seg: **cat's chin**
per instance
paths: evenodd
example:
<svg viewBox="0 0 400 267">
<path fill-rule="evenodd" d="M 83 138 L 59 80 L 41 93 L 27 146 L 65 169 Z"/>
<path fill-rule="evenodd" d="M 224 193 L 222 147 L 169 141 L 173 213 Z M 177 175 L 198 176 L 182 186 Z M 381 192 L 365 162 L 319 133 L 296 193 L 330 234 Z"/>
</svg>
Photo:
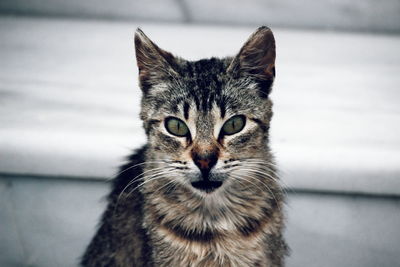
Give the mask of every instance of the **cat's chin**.
<svg viewBox="0 0 400 267">
<path fill-rule="evenodd" d="M 222 184 L 222 182 L 220 181 L 208 181 L 202 180 L 200 181 L 192 182 L 191 185 L 195 188 L 201 191 L 208 193 L 210 193 L 214 191 L 219 188 Z"/>
</svg>

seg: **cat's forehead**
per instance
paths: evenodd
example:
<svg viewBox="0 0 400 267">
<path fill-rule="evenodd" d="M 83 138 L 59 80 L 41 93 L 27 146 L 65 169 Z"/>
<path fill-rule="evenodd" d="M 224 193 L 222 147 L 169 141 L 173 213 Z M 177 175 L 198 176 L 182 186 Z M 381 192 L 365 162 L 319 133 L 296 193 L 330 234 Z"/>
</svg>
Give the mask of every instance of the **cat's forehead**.
<svg viewBox="0 0 400 267">
<path fill-rule="evenodd" d="M 185 114 L 194 109 L 199 114 L 207 114 L 211 112 L 215 112 L 216 109 L 220 110 L 222 118 L 225 114 L 233 113 L 245 109 L 251 109 L 259 105 L 260 98 L 258 96 L 256 89 L 256 84 L 250 80 L 233 79 L 226 71 L 231 60 L 230 58 L 222 59 L 217 59 L 213 58 L 191 62 L 187 61 L 181 64 L 178 77 L 172 77 L 167 81 L 155 86 L 159 88 L 153 97 L 158 100 L 159 108 L 165 111 L 169 111 L 175 113 L 182 112 Z"/>
<path fill-rule="evenodd" d="M 185 91 L 187 97 L 195 98 L 196 102 L 204 102 L 200 104 L 206 105 L 206 101 L 209 105 L 214 100 L 218 100 L 222 94 L 222 91 L 228 78 L 226 71 L 228 64 L 226 60 L 211 58 L 213 59 L 205 59 L 193 62 L 187 61 L 182 64 L 179 69 L 179 79 L 183 90 Z"/>
</svg>

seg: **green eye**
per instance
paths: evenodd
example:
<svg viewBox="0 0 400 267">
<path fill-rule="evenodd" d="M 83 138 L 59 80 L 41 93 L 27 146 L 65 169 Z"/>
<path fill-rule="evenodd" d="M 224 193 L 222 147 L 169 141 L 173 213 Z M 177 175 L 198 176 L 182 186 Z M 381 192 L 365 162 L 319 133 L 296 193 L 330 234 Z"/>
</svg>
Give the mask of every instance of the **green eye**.
<svg viewBox="0 0 400 267">
<path fill-rule="evenodd" d="M 176 118 L 170 117 L 165 120 L 165 126 L 168 132 L 173 135 L 181 137 L 188 136 L 189 134 L 189 130 L 186 124 L 181 120 Z"/>
<path fill-rule="evenodd" d="M 222 127 L 222 129 L 221 133 L 224 135 L 232 135 L 239 132 L 244 128 L 245 124 L 245 116 L 241 115 L 238 115 L 231 118 L 227 121 L 226 121 Z"/>
</svg>

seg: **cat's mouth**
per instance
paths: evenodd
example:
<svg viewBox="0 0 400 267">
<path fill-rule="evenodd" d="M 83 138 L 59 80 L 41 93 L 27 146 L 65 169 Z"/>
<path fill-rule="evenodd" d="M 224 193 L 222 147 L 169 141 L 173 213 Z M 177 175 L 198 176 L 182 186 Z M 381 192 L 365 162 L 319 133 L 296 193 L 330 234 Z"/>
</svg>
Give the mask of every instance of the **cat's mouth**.
<svg viewBox="0 0 400 267">
<path fill-rule="evenodd" d="M 222 182 L 220 181 L 216 181 L 203 180 L 194 182 L 191 183 L 193 187 L 202 191 L 204 191 L 207 193 L 211 193 L 222 185 Z"/>
</svg>

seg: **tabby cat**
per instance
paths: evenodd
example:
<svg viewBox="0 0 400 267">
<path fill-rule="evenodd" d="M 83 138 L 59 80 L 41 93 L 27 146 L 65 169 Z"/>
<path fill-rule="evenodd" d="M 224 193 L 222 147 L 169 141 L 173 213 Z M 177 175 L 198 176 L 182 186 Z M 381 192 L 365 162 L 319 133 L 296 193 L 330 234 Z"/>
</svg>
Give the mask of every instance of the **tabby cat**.
<svg viewBox="0 0 400 267">
<path fill-rule="evenodd" d="M 282 236 L 284 221 L 282 210 L 284 198 L 276 173 L 276 168 L 268 145 L 270 120 L 272 116 L 272 103 L 269 96 L 275 75 L 275 43 L 273 34 L 268 27 L 260 27 L 250 37 L 235 57 L 203 59 L 198 61 L 187 61 L 161 49 L 155 44 L 138 28 L 135 37 L 135 43 L 140 85 L 143 94 L 140 114 L 148 140 L 147 144 L 129 157 L 129 162 L 121 168 L 121 172 L 114 180 L 112 190 L 108 198 L 108 207 L 103 215 L 97 232 L 87 249 L 81 261 L 82 266 L 239 266 L 283 266 L 287 248 Z"/>
</svg>

